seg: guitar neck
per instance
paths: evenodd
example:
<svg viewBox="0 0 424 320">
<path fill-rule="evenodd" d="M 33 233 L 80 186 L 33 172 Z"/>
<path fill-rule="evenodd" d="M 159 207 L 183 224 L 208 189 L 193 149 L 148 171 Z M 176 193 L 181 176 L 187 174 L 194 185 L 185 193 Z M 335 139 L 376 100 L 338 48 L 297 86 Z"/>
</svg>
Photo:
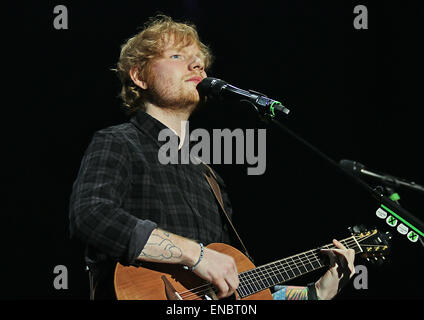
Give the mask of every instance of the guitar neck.
<svg viewBox="0 0 424 320">
<path fill-rule="evenodd" d="M 334 244 L 327 244 L 327 245 L 298 254 L 243 272 L 239 274 L 240 283 L 237 291 L 240 297 L 243 298 L 253 294 L 272 287 L 276 285 L 284 283 L 318 269 L 328 266 L 328 259 L 324 259 L 320 253 L 320 249 L 331 249 L 335 248 Z M 362 252 L 362 249 L 354 236 L 339 241 L 348 249 L 354 249 L 356 253 Z"/>
</svg>

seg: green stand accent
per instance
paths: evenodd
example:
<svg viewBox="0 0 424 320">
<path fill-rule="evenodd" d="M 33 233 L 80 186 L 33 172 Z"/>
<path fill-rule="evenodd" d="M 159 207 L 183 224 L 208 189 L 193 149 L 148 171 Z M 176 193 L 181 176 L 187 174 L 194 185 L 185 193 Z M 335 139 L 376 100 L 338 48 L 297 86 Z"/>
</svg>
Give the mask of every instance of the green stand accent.
<svg viewBox="0 0 424 320">
<path fill-rule="evenodd" d="M 400 197 L 398 193 L 394 193 L 389 197 L 392 201 L 396 201 L 400 200 Z"/>
<path fill-rule="evenodd" d="M 281 104 L 281 103 L 277 101 L 273 101 L 273 102 L 270 107 L 271 115 L 270 113 L 271 118 L 274 118 L 275 116 L 274 104 Z"/>
</svg>

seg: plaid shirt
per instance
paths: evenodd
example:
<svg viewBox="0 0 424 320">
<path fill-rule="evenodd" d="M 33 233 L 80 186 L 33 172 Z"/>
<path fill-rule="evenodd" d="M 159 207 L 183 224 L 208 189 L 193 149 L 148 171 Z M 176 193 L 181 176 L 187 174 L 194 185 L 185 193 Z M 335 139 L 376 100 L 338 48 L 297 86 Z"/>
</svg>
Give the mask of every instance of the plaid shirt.
<svg viewBox="0 0 424 320">
<path fill-rule="evenodd" d="M 169 128 L 145 112 L 140 111 L 127 123 L 110 127 L 96 132 L 83 158 L 77 179 L 74 184 L 70 201 L 70 235 L 79 239 L 87 244 L 86 258 L 88 263 L 98 263 L 104 261 L 117 261 L 126 265 L 140 265 L 137 259 L 154 228 L 158 227 L 171 232 L 203 243 L 222 242 L 231 243 L 227 224 L 209 185 L 202 174 L 203 166 L 194 164 L 176 164 L 162 165 L 158 159 L 159 148 L 165 143 L 158 140 L 159 131 Z M 232 209 L 222 179 L 217 175 L 227 212 L 231 217 Z"/>
</svg>

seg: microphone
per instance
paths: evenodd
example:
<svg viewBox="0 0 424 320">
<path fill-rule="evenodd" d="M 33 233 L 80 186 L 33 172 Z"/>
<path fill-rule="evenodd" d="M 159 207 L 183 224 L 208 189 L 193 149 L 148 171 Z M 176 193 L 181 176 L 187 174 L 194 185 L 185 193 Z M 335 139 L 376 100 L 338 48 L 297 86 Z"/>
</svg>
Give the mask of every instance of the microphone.
<svg viewBox="0 0 424 320">
<path fill-rule="evenodd" d="M 367 169 L 364 165 L 358 162 L 350 160 L 343 159 L 339 163 L 341 167 L 356 174 L 367 176 L 375 179 L 380 181 L 387 186 L 392 187 L 403 186 L 408 187 L 412 189 L 424 192 L 424 187 L 415 183 L 415 182 L 402 179 L 383 173 L 381 173 Z"/>
<path fill-rule="evenodd" d="M 207 77 L 200 82 L 197 86 L 199 93 L 212 99 L 218 99 L 222 100 L 227 99 L 238 99 L 239 101 L 246 100 L 254 104 L 257 110 L 268 112 L 271 116 L 275 116 L 275 110 L 288 114 L 290 110 L 284 106 L 278 101 L 269 98 L 264 94 L 251 90 L 246 91 L 231 85 L 220 79 L 209 77 Z"/>
</svg>

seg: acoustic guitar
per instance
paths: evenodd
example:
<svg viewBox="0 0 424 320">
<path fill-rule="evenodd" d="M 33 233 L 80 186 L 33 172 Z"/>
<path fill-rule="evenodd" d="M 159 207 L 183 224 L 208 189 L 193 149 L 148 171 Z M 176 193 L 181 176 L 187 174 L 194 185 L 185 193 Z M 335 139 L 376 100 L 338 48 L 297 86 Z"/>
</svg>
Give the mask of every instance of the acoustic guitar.
<svg viewBox="0 0 424 320">
<path fill-rule="evenodd" d="M 118 300 L 216 300 L 216 288 L 199 277 L 192 272 L 184 269 L 181 265 L 175 264 L 144 262 L 142 267 L 124 266 L 117 262 L 114 277 L 115 292 Z M 307 251 L 273 262 L 257 267 L 242 253 L 234 247 L 221 243 L 213 243 L 206 247 L 231 256 L 235 259 L 239 274 L 239 286 L 232 298 L 239 300 L 272 300 L 271 287 L 281 284 L 318 269 L 328 266 L 328 259 L 320 253 L 320 249 L 331 249 L 336 247 L 331 243 L 324 246 Z M 384 234 L 375 229 L 370 231 L 356 232 L 349 237 L 340 241 L 347 249 L 354 249 L 356 254 L 360 254 L 369 260 L 376 260 L 383 259 L 389 248 L 388 241 L 392 236 L 388 233 Z"/>
</svg>

